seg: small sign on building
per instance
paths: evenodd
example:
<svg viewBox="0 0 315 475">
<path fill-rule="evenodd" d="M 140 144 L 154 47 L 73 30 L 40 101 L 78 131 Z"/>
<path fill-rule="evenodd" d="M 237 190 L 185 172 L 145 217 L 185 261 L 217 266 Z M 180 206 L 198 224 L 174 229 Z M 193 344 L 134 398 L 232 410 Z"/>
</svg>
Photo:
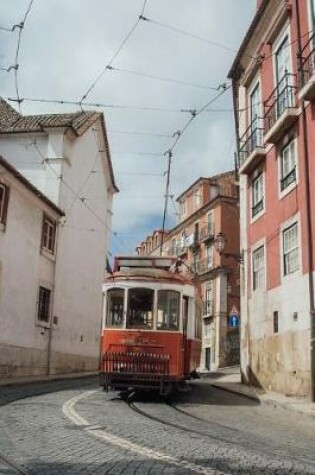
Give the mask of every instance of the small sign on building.
<svg viewBox="0 0 315 475">
<path fill-rule="evenodd" d="M 240 316 L 238 309 L 237 310 L 236 306 L 233 306 L 229 314 L 228 325 L 229 327 L 234 328 L 239 328 Z"/>
</svg>

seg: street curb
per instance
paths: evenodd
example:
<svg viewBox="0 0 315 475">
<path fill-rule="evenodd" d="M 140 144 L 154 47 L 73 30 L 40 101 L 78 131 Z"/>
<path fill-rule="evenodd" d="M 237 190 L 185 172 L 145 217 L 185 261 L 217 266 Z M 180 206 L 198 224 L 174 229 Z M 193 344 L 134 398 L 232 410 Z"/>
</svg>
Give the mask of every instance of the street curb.
<svg viewBox="0 0 315 475">
<path fill-rule="evenodd" d="M 7 379 L 0 381 L 0 388 L 3 387 L 17 386 L 34 384 L 39 383 L 47 383 L 55 381 L 82 379 L 91 377 L 98 376 L 99 372 L 97 370 L 96 372 L 80 373 L 58 374 L 47 376 L 44 375 L 35 377 L 30 376 L 28 379 L 23 377 L 19 378 L 12 378 L 12 380 Z"/>
<path fill-rule="evenodd" d="M 228 392 L 242 396 L 251 400 L 253 400 L 257 402 L 262 403 L 261 399 L 257 396 L 244 393 L 236 389 L 234 389 L 214 383 L 210 383 L 210 386 L 212 386 L 218 389 L 221 389 L 227 392 Z"/>
</svg>

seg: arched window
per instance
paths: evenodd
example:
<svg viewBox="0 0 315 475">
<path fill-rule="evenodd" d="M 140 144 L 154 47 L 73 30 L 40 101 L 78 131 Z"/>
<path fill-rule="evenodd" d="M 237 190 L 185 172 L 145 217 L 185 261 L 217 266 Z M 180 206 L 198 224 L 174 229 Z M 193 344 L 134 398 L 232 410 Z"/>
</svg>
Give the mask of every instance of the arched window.
<svg viewBox="0 0 315 475">
<path fill-rule="evenodd" d="M 124 297 L 124 289 L 116 288 L 107 290 L 107 297 L 106 320 L 106 327 L 114 327 L 121 328 L 123 325 L 123 319 Z"/>
<path fill-rule="evenodd" d="M 180 293 L 176 291 L 168 290 L 159 290 L 158 293 L 158 302 L 157 325 L 157 330 L 179 330 L 180 306 Z"/>
<path fill-rule="evenodd" d="M 129 290 L 128 295 L 127 323 L 127 328 L 132 329 L 152 329 L 153 325 L 153 311 L 154 291 L 150 289 L 144 288 L 134 288 Z"/>
</svg>

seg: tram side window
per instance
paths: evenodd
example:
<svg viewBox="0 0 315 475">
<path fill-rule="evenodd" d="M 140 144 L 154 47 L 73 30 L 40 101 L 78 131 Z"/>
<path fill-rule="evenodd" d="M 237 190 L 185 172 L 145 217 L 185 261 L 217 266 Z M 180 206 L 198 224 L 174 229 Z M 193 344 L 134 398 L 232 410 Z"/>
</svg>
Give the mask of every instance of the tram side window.
<svg viewBox="0 0 315 475">
<path fill-rule="evenodd" d="M 123 319 L 124 297 L 124 289 L 111 289 L 107 291 L 107 301 L 106 324 L 107 327 L 115 327 L 120 328 L 123 324 Z"/>
<path fill-rule="evenodd" d="M 158 293 L 158 301 L 157 324 L 157 330 L 179 330 L 180 305 L 180 293 L 175 291 L 165 290 L 159 290 Z"/>
<path fill-rule="evenodd" d="M 153 323 L 153 311 L 154 291 L 150 289 L 142 288 L 129 289 L 128 296 L 127 325 L 127 328 L 132 329 L 152 329 Z"/>
</svg>

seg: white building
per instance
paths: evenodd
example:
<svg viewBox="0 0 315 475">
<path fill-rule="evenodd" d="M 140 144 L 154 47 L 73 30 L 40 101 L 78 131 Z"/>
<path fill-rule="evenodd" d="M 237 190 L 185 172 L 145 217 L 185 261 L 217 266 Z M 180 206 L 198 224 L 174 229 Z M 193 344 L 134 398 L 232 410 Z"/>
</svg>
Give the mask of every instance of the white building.
<svg viewBox="0 0 315 475">
<path fill-rule="evenodd" d="M 0 363 L 6 376 L 13 374 L 36 374 L 90 370 L 98 368 L 99 341 L 102 307 L 101 287 L 103 279 L 111 220 L 113 194 L 118 191 L 114 179 L 103 114 L 95 112 L 22 116 L 0 98 L 0 152 L 9 164 L 0 176 L 1 182 L 10 188 L 10 193 L 6 216 L 6 225 L 0 228 L 0 260 L 1 264 L 0 285 Z M 34 186 L 31 198 L 20 199 L 27 193 L 22 183 L 23 177 Z M 33 196 L 37 191 L 39 200 L 35 204 Z M 18 171 L 19 180 L 14 177 L 14 169 Z M 12 173 L 7 169 L 12 165 Z"/>
</svg>

